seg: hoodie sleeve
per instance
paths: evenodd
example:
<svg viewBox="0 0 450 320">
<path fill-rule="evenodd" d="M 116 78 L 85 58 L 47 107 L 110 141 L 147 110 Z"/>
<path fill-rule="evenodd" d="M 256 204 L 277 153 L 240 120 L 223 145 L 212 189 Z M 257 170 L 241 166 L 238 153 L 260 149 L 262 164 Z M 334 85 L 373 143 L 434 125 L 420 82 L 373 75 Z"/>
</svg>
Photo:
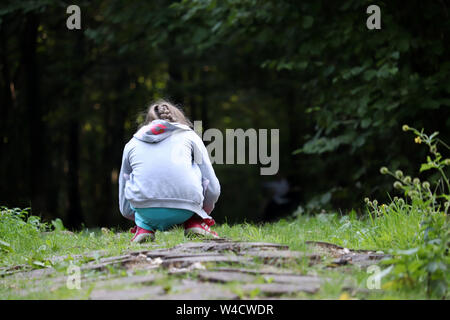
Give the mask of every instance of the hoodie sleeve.
<svg viewBox="0 0 450 320">
<path fill-rule="evenodd" d="M 214 208 L 215 204 L 220 196 L 220 184 L 216 176 L 210 160 L 209 155 L 205 146 L 203 142 L 197 134 L 193 132 L 193 152 L 194 160 L 198 165 L 200 169 L 202 176 L 202 183 L 204 190 L 204 195 L 203 208 L 206 213 L 210 214 Z"/>
<path fill-rule="evenodd" d="M 119 176 L 119 208 L 122 215 L 126 218 L 130 220 L 134 221 L 134 212 L 131 208 L 129 201 L 125 197 L 125 189 L 126 181 L 129 180 L 129 177 L 132 171 L 129 161 L 128 154 L 129 156 L 129 145 L 127 144 L 124 149 L 123 154 L 121 168 Z"/>
</svg>

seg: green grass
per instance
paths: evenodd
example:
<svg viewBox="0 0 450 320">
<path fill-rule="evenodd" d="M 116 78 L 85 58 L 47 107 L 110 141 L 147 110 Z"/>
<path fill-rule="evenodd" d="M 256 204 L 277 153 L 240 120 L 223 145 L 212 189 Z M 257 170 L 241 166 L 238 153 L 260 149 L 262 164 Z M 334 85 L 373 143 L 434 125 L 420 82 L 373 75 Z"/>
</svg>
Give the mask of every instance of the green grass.
<svg viewBox="0 0 450 320">
<path fill-rule="evenodd" d="M 258 225 L 247 223 L 231 226 L 224 224 L 215 229 L 219 234 L 236 239 L 248 241 L 261 241 L 274 242 L 289 245 L 292 250 L 303 250 L 305 240 L 331 242 L 348 248 L 357 249 L 383 250 L 392 249 L 406 249 L 416 245 L 416 241 L 420 241 L 419 233 L 421 217 L 420 213 L 403 210 L 390 213 L 373 220 L 369 217 L 359 218 L 354 215 L 320 214 L 313 216 L 300 216 L 294 219 L 285 219 L 272 223 Z"/>
<path fill-rule="evenodd" d="M 215 227 L 216 231 L 222 236 L 236 240 L 273 242 L 287 245 L 294 250 L 305 250 L 304 242 L 308 240 L 330 242 L 354 249 L 386 250 L 391 249 L 407 249 L 414 245 L 414 238 L 419 232 L 420 215 L 412 213 L 406 217 L 400 218 L 398 214 L 379 218 L 375 220 L 351 218 L 350 216 L 340 216 L 336 214 L 320 214 L 316 216 L 301 216 L 295 219 L 284 219 L 274 223 L 260 224 L 245 223 L 234 225 L 222 224 Z M 71 254 L 72 255 L 80 254 L 95 250 L 106 250 L 110 255 L 119 254 L 131 248 L 136 248 L 140 246 L 129 243 L 130 233 L 111 231 L 104 233 L 97 229 L 91 230 L 86 230 L 69 235 L 58 231 L 48 233 L 34 232 L 24 229 L 22 234 L 15 232 L 3 241 L 10 243 L 11 251 L 0 251 L 0 267 L 25 264 L 31 260 L 44 260 L 54 256 Z M 182 228 L 176 228 L 167 232 L 157 232 L 155 244 L 165 247 L 169 247 L 185 241 Z"/>
<path fill-rule="evenodd" d="M 284 219 L 274 223 L 258 224 L 246 223 L 233 225 L 221 224 L 213 227 L 220 235 L 238 241 L 272 242 L 288 245 L 291 250 L 306 251 L 305 241 L 309 240 L 330 242 L 353 249 L 366 249 L 388 251 L 392 249 L 405 249 L 413 247 L 420 239 L 419 225 L 421 218 L 419 212 L 409 212 L 404 208 L 394 208 L 387 213 L 376 218 L 369 217 L 359 218 L 353 213 L 349 215 L 321 214 L 314 216 L 304 215 L 289 219 Z M 48 233 L 43 233 L 44 227 L 30 227 L 28 222 L 19 226 L 14 225 L 17 221 L 8 221 L 2 217 L 3 230 L 1 240 L 9 245 L 0 250 L 0 267 L 7 267 L 25 264 L 32 268 L 40 268 L 50 264 L 47 260 L 55 256 L 69 255 L 69 258 L 53 266 L 63 272 L 71 260 L 70 256 L 101 250 L 106 252 L 106 256 L 119 255 L 127 251 L 146 248 L 146 245 L 138 245 L 129 243 L 132 234 L 118 230 L 86 230 L 69 234 L 60 230 Z M 344 273 L 342 268 L 326 269 L 321 266 L 310 267 L 300 261 L 294 265 L 284 266 L 305 274 L 317 274 L 331 279 L 319 292 L 313 295 L 299 293 L 295 298 L 322 299 L 337 299 L 341 297 L 354 297 L 364 299 L 426 299 L 425 294 L 419 289 L 415 289 L 388 291 L 384 290 L 361 293 L 348 296 L 343 295 L 344 282 L 349 280 L 359 288 L 365 288 L 368 273 L 356 267 L 352 267 Z M 89 293 L 89 287 L 78 290 L 69 290 L 64 287 L 53 290 L 47 290 L 51 285 L 40 284 L 41 290 L 29 293 L 25 297 L 21 295 L 21 290 L 30 287 L 30 280 L 14 280 L 4 277 L 0 290 L 0 299 L 66 299 L 70 298 L 85 299 Z M 157 232 L 154 244 L 163 247 L 170 247 L 187 241 L 180 226 L 166 232 Z M 251 298 L 260 294 L 258 292 L 242 293 L 237 284 L 232 284 L 234 291 L 240 292 L 243 298 Z M 86 259 L 75 262 L 79 265 L 90 260 Z M 174 276 L 165 275 L 168 281 L 173 281 Z"/>
</svg>

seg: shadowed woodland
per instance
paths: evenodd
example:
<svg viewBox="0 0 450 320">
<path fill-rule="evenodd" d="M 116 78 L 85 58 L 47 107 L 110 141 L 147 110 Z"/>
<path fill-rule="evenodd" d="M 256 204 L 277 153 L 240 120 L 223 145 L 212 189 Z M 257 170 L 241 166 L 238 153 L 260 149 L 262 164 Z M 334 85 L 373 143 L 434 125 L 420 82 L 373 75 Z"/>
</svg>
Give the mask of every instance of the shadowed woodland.
<svg viewBox="0 0 450 320">
<path fill-rule="evenodd" d="M 181 106 L 191 120 L 202 120 L 204 129 L 217 128 L 223 132 L 228 128 L 280 129 L 280 170 L 276 176 L 260 176 L 259 165 L 213 165 L 222 187 L 222 194 L 213 213 L 218 222 L 262 221 L 290 215 L 300 207 L 300 212 L 316 213 L 322 210 L 363 212 L 363 197 L 387 198 L 392 182 L 379 174 L 379 168 L 385 164 L 414 173 L 427 151 L 400 131 L 403 124 L 431 132 L 437 130 L 442 141 L 450 141 L 450 98 L 449 5 L 443 1 L 380 2 L 382 30 L 368 30 L 366 8 L 374 1 L 212 1 L 75 1 L 81 7 L 81 30 L 67 30 L 66 25 L 68 1 L 36 0 L 32 1 L 2 1 L 0 12 L 0 205 L 11 207 L 31 207 L 34 214 L 48 219 L 61 218 L 68 227 L 128 225 L 119 213 L 117 180 L 124 145 L 136 130 L 149 103 L 155 99 L 165 98 Z M 426 171 L 420 175 L 432 179 Z"/>
</svg>

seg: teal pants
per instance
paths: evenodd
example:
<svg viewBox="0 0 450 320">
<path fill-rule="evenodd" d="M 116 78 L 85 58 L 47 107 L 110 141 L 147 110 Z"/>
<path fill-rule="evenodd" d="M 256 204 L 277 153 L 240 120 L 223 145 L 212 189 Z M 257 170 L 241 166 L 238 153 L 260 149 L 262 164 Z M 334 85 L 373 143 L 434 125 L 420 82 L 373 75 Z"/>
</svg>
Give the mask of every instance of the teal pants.
<svg viewBox="0 0 450 320">
<path fill-rule="evenodd" d="M 151 231 L 155 231 L 157 230 L 162 231 L 166 230 L 175 225 L 183 223 L 194 215 L 195 213 L 191 211 L 183 209 L 161 208 L 132 208 L 135 212 L 135 222 L 138 227 Z"/>
</svg>

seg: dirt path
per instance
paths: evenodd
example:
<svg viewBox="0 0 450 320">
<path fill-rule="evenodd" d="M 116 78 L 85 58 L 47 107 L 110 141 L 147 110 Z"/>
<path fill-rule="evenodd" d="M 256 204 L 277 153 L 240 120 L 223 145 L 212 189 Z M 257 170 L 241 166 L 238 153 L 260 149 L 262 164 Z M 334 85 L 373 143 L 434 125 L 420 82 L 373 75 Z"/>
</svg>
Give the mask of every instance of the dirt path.
<svg viewBox="0 0 450 320">
<path fill-rule="evenodd" d="M 97 258 L 82 265 L 80 269 L 81 284 L 90 287 L 88 299 L 233 299 L 258 297 L 289 298 L 300 292 L 316 293 L 327 279 L 305 274 L 288 267 L 293 264 L 310 266 L 322 264 L 326 267 L 337 267 L 350 264 L 366 267 L 383 259 L 386 255 L 369 251 L 354 251 L 331 244 L 320 242 L 308 242 L 309 252 L 291 251 L 287 246 L 271 243 L 249 242 L 237 242 L 224 239 L 187 242 L 168 249 L 150 245 L 147 250 L 131 251 L 119 256 L 103 257 L 104 252 L 96 252 L 88 254 Z M 51 282 L 50 288 L 54 290 L 67 284 L 68 275 L 51 268 L 39 269 L 28 271 L 19 271 L 17 267 L 5 272 L 4 280 L 11 277 L 32 280 L 33 285 L 22 293 L 26 294 L 43 289 L 41 284 Z M 54 257 L 53 261 L 60 261 L 65 257 Z"/>
</svg>

